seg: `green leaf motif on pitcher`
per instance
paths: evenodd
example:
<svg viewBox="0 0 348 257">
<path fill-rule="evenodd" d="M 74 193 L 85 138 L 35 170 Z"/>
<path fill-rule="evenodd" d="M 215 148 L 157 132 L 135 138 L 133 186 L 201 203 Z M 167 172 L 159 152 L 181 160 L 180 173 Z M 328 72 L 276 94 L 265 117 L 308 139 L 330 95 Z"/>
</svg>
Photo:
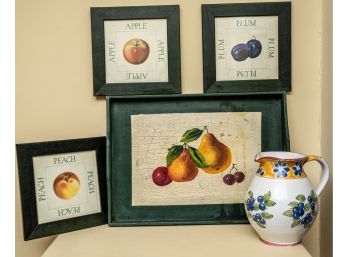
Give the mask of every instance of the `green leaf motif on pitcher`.
<svg viewBox="0 0 348 257">
<path fill-rule="evenodd" d="M 317 213 L 316 208 L 317 210 L 317 202 L 318 200 L 313 190 L 312 190 L 309 196 L 305 197 L 305 195 L 301 194 L 300 194 L 296 196 L 296 200 L 292 201 L 288 204 L 288 205 L 292 208 L 287 210 L 282 214 L 292 219 L 291 228 L 293 228 L 302 225 L 306 228 L 310 227 Z"/>
<path fill-rule="evenodd" d="M 273 218 L 273 214 L 272 214 L 267 210 L 270 208 L 276 205 L 276 203 L 272 200 L 271 199 L 271 192 L 269 191 L 263 195 L 258 195 L 255 200 L 252 190 L 248 192 L 249 197 L 245 203 L 245 204 L 247 211 L 247 216 L 255 222 L 258 226 L 262 228 L 266 228 L 267 224 L 267 220 L 269 220 Z"/>
</svg>

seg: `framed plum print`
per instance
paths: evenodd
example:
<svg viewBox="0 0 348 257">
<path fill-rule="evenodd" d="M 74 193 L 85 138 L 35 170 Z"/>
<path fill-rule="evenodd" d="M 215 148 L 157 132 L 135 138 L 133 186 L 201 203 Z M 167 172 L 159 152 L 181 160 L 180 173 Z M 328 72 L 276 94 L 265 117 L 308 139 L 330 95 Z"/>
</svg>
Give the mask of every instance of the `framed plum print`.
<svg viewBox="0 0 348 257">
<path fill-rule="evenodd" d="M 270 3 L 220 4 L 210 4 L 202 5 L 203 29 L 203 51 L 204 59 L 203 63 L 204 75 L 204 92 L 222 92 L 291 91 L 291 2 L 286 2 L 276 3 Z"/>
<path fill-rule="evenodd" d="M 288 150 L 289 144 L 284 92 L 269 94 L 264 93 L 252 94 L 220 94 L 141 96 L 116 96 L 107 98 L 107 137 L 108 151 L 107 155 L 108 197 L 108 226 L 161 225 L 186 224 L 209 224 L 248 223 L 243 205 L 243 198 L 257 167 L 253 157 L 258 151 Z"/>
<path fill-rule="evenodd" d="M 93 79 L 94 95 L 117 95 L 142 94 L 181 93 L 180 61 L 179 22 L 179 7 L 175 5 L 162 6 L 114 7 L 91 7 L 92 39 L 93 67 Z"/>
<path fill-rule="evenodd" d="M 24 239 L 29 240 L 50 235 L 58 234 L 89 227 L 100 225 L 106 223 L 106 180 L 105 163 L 106 141 L 105 137 L 99 137 L 95 138 L 91 138 L 44 142 L 20 144 L 17 144 L 17 155 L 22 208 Z"/>
</svg>

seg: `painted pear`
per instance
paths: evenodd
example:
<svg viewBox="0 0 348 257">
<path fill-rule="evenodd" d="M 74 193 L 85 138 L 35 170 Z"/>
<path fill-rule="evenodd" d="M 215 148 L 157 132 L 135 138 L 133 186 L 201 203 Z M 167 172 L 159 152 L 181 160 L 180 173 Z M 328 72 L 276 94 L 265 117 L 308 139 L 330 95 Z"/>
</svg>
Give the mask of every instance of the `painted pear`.
<svg viewBox="0 0 348 257">
<path fill-rule="evenodd" d="M 227 169 L 230 165 L 232 161 L 232 154 L 230 148 L 219 141 L 217 139 L 213 134 L 208 133 L 203 136 L 198 149 L 203 156 L 206 162 L 210 166 L 207 168 L 201 168 L 207 173 L 214 174 L 222 172 Z"/>
<path fill-rule="evenodd" d="M 179 182 L 185 182 L 193 180 L 197 175 L 198 173 L 198 169 L 197 167 L 191 159 L 186 148 L 181 153 L 171 164 L 168 168 L 168 174 L 170 178 L 174 181 Z"/>
</svg>

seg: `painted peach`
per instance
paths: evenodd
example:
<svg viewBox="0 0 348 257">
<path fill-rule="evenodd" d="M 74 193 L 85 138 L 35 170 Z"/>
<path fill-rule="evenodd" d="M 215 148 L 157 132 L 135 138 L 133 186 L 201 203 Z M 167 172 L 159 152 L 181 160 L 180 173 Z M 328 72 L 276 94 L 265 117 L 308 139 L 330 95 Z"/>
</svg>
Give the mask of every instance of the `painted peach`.
<svg viewBox="0 0 348 257">
<path fill-rule="evenodd" d="M 78 176 L 72 172 L 64 172 L 60 174 L 59 174 L 54 181 L 53 186 L 54 191 L 57 196 L 62 199 L 67 200 L 71 199 L 73 197 L 79 192 L 80 186 L 80 182 Z"/>
</svg>

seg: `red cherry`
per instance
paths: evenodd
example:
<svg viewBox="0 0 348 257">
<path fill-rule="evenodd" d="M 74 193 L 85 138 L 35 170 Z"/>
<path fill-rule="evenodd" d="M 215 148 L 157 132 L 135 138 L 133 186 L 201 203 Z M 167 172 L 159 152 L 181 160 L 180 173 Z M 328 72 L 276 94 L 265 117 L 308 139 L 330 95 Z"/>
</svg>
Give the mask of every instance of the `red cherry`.
<svg viewBox="0 0 348 257">
<path fill-rule="evenodd" d="M 226 185 L 233 185 L 235 183 L 235 179 L 233 175 L 231 174 L 226 174 L 225 176 L 224 174 L 223 181 Z"/>
<path fill-rule="evenodd" d="M 234 178 L 237 183 L 240 183 L 244 181 L 245 176 L 243 172 L 238 171 L 234 173 Z"/>
<path fill-rule="evenodd" d="M 167 167 L 158 167 L 153 171 L 152 178 L 154 183 L 159 186 L 165 186 L 171 183 L 172 181 L 170 177 L 168 175 L 168 171 Z"/>
</svg>

